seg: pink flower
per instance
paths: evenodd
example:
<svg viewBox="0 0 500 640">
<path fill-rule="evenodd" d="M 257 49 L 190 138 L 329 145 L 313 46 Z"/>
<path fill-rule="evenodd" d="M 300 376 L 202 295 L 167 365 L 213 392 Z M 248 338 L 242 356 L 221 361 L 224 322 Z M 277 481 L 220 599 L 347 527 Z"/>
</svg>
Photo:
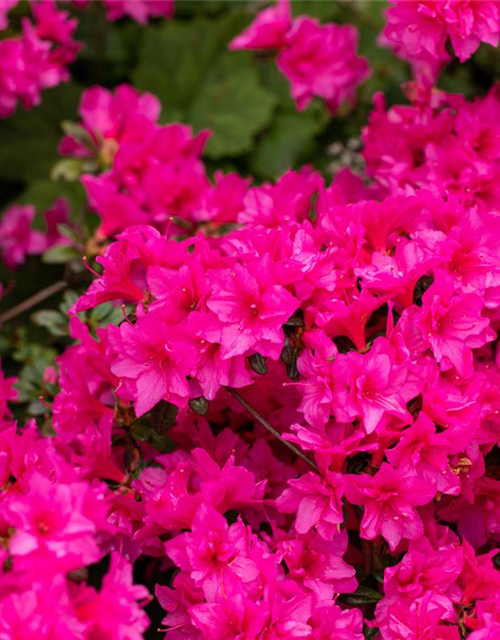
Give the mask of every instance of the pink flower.
<svg viewBox="0 0 500 640">
<path fill-rule="evenodd" d="M 314 527 L 322 537 L 328 540 L 338 532 L 344 519 L 342 504 L 342 496 L 344 492 L 344 480 L 342 475 L 326 471 L 323 480 L 318 474 L 310 472 L 297 479 L 288 480 L 289 487 L 276 499 L 276 506 L 282 513 L 296 513 L 295 528 L 299 534 L 304 534 Z"/>
<path fill-rule="evenodd" d="M 24 263 L 27 255 L 36 255 L 42 253 L 46 247 L 46 243 L 43 232 L 30 228 L 36 213 L 35 207 L 31 205 L 13 205 L 3 213 L 0 222 L 0 250 L 2 259 L 10 269 L 15 269 Z"/>
<path fill-rule="evenodd" d="M 243 266 L 236 264 L 233 268 L 210 271 L 209 277 L 212 288 L 212 293 L 207 303 L 208 308 L 215 313 L 224 326 L 221 334 L 222 357 L 227 358 L 247 353 L 251 350 L 276 359 L 282 350 L 284 338 L 282 326 L 293 314 L 299 306 L 298 301 L 283 287 L 274 283 L 267 277 L 264 265 L 262 271 L 253 274 Z"/>
<path fill-rule="evenodd" d="M 317 533 L 312 531 L 300 536 L 291 536 L 278 544 L 289 572 L 288 576 L 298 581 L 303 581 L 304 586 L 316 594 L 319 602 L 331 600 L 335 594 L 340 592 L 345 593 L 354 592 L 358 586 L 355 577 L 355 569 L 342 559 L 347 549 L 348 541 L 346 530 L 343 530 L 333 536 L 331 540 L 326 540 Z"/>
<path fill-rule="evenodd" d="M 343 610 L 333 602 L 325 600 L 314 607 L 311 624 L 313 631 L 311 636 L 312 640 L 325 640 L 329 638 L 333 640 L 364 640 L 363 627 L 363 617 L 361 613 L 358 609 L 349 609 Z"/>
<path fill-rule="evenodd" d="M 467 60 L 478 48 L 482 41 L 496 47 L 500 38 L 500 12 L 497 3 L 493 1 L 459 0 L 391 0 L 396 4 L 386 12 L 388 23 L 383 34 L 395 48 L 397 54 L 409 60 L 429 65 L 432 71 L 436 75 L 441 65 L 450 59 L 446 46 L 448 38 L 461 62 Z"/>
<path fill-rule="evenodd" d="M 28 110 L 40 103 L 42 90 L 59 84 L 69 79 L 68 66 L 75 58 L 81 45 L 72 39 L 78 21 L 70 18 L 68 12 L 58 12 L 52 0 L 44 0 L 33 4 L 31 8 L 35 19 L 34 25 L 27 17 L 22 22 L 23 34 L 16 38 L 7 39 L 0 42 L 0 117 L 8 117 L 14 112 L 19 102 Z"/>
<path fill-rule="evenodd" d="M 15 533 L 10 542 L 9 549 L 12 556 L 25 556 L 35 552 L 48 555 L 52 562 L 68 571 L 77 568 L 83 564 L 89 564 L 99 560 L 99 551 L 95 540 L 96 526 L 88 510 L 93 491 L 85 483 L 53 484 L 38 472 L 31 476 L 26 494 L 19 496 L 12 496 L 6 506 L 11 524 L 15 529 Z M 98 508 L 105 511 L 105 506 L 102 502 Z"/>
<path fill-rule="evenodd" d="M 441 0 L 394 0 L 394 6 L 389 8 L 386 13 L 388 23 L 384 30 L 384 35 L 395 48 L 396 53 L 405 59 L 423 61 L 430 65 L 437 72 L 442 64 L 450 59 L 445 47 L 447 35 L 443 9 L 446 3 Z"/>
<path fill-rule="evenodd" d="M 161 17 L 170 18 L 173 16 L 175 5 L 173 0 L 106 0 L 105 4 L 108 20 L 115 21 L 125 16 L 129 16 L 137 22 L 143 25 L 147 24 L 150 18 Z"/>
<path fill-rule="evenodd" d="M 18 4 L 19 0 L 2 0 L 2 3 L 0 5 L 0 30 L 6 29 L 9 23 L 8 18 L 8 12 Z"/>
<path fill-rule="evenodd" d="M 49 209 L 43 213 L 47 229 L 45 237 L 47 248 L 51 247 L 58 244 L 70 244 L 71 240 L 67 237 L 61 234 L 59 229 L 59 225 L 63 225 L 71 227 L 70 222 L 70 206 L 66 198 L 62 197 L 57 199 Z"/>
<path fill-rule="evenodd" d="M 461 376 L 465 377 L 470 375 L 473 369 L 472 360 L 472 349 L 477 348 L 494 339 L 495 335 L 489 326 L 490 322 L 487 318 L 482 316 L 483 303 L 481 297 L 475 294 L 456 294 L 450 277 L 440 275 L 422 297 L 422 308 L 416 319 L 416 323 L 429 347 L 443 370 L 449 369 L 453 366 Z"/>
<path fill-rule="evenodd" d="M 335 415 L 340 422 L 346 422 L 360 418 L 367 433 L 371 433 L 390 416 L 394 416 L 407 423 L 413 420 L 406 407 L 406 403 L 418 394 L 418 388 L 412 380 L 407 367 L 397 362 L 395 351 L 385 338 L 377 338 L 369 352 L 363 355 L 353 351 L 338 356 L 333 366 L 334 388 L 333 406 Z"/>
<path fill-rule="evenodd" d="M 196 585 L 201 586 L 208 600 L 213 601 L 218 594 L 234 593 L 240 590 L 240 586 L 256 580 L 260 574 L 256 565 L 249 556 L 248 549 L 249 542 L 247 529 L 241 520 L 229 527 L 225 519 L 212 508 L 202 505 L 197 512 L 191 528 L 191 533 L 185 533 L 167 542 L 165 548 L 168 555 L 182 570 L 189 572 Z"/>
<path fill-rule="evenodd" d="M 239 35 L 232 40 L 229 44 L 229 49 L 233 50 L 246 49 L 281 49 L 285 46 L 286 36 L 292 25 L 291 12 L 289 0 L 277 0 L 276 4 L 260 12 L 251 24 Z"/>
<path fill-rule="evenodd" d="M 115 154 L 121 144 L 128 141 L 138 141 L 152 130 L 159 117 L 161 106 L 157 98 L 149 93 L 141 94 L 129 85 L 124 84 L 117 87 L 113 93 L 102 87 L 94 86 L 87 89 L 83 92 L 80 102 L 79 111 L 82 121 L 80 125 L 88 134 L 93 149 L 68 135 L 64 137 L 59 146 L 59 152 L 64 155 L 79 157 L 90 157 L 93 151 L 98 153 L 104 164 L 111 164 Z"/>
<path fill-rule="evenodd" d="M 310 212 L 311 200 L 323 185 L 323 180 L 320 174 L 306 167 L 299 171 L 288 171 L 274 184 L 265 184 L 249 189 L 244 199 L 244 206 L 238 217 L 238 222 L 250 224 L 254 227 L 261 225 L 268 228 L 291 224 L 308 219 Z"/>
<path fill-rule="evenodd" d="M 417 476 L 436 487 L 437 491 L 441 493 L 458 494 L 460 490 L 460 484 L 456 475 L 452 471 L 448 455 L 452 453 L 454 449 L 445 433 L 436 433 L 435 424 L 421 411 L 417 420 L 401 434 L 401 438 L 395 448 L 387 450 L 386 455 L 390 463 L 404 476 Z"/>
<path fill-rule="evenodd" d="M 132 565 L 117 553 L 112 553 L 109 571 L 103 577 L 101 590 L 97 593 L 94 588 L 85 586 L 75 589 L 75 608 L 78 619 L 86 624 L 88 637 L 103 638 L 109 638 L 115 640 L 142 640 L 144 631 L 149 627 L 149 620 L 139 601 L 147 600 L 149 596 L 147 589 L 143 585 L 133 584 Z"/>
<path fill-rule="evenodd" d="M 463 553 L 461 548 L 454 545 L 444 546 L 434 549 L 428 540 L 424 537 L 418 540 L 410 542 L 409 549 L 401 561 L 393 567 L 387 567 L 384 573 L 384 591 L 388 597 L 396 596 L 413 600 L 423 595 L 430 590 L 443 594 L 452 595 L 454 600 L 460 598 L 461 592 L 455 583 L 463 568 Z M 382 605 L 379 606 L 377 614 L 381 613 Z"/>
<path fill-rule="evenodd" d="M 424 596 L 411 603 L 400 600 L 391 603 L 388 618 L 380 622 L 381 633 L 384 640 L 461 640 L 458 626 L 449 623 L 456 623 L 456 616 L 451 602 L 446 598 L 441 597 L 429 590 Z"/>
<path fill-rule="evenodd" d="M 360 530 L 362 537 L 371 540 L 380 534 L 385 538 L 389 545 L 391 550 L 395 550 L 401 539 L 416 539 L 423 535 L 423 528 L 422 521 L 415 507 L 424 505 L 431 502 L 437 491 L 431 485 L 417 477 L 407 476 L 402 476 L 387 463 L 383 463 L 377 473 L 372 477 L 366 474 L 346 476 L 347 483 L 345 490 L 347 499 L 352 503 L 365 506 Z"/>
<path fill-rule="evenodd" d="M 243 594 L 235 594 L 229 599 L 220 603 L 207 603 L 194 605 L 191 609 L 192 620 L 201 633 L 202 640 L 231 640 L 235 638 L 243 640 L 251 640 L 258 637 L 263 631 L 267 622 L 269 611 L 267 603 L 249 601 Z"/>
<path fill-rule="evenodd" d="M 277 63 L 280 70 L 292 83 L 291 93 L 299 110 L 304 110 L 315 95 L 324 98 L 329 109 L 334 114 L 345 101 L 354 104 L 356 87 L 369 76 L 368 60 L 357 56 L 357 30 L 351 25 L 338 25 L 333 23 L 321 25 L 314 19 L 306 17 L 298 17 L 286 37 L 286 46 L 278 56 Z"/>
<path fill-rule="evenodd" d="M 1 359 L 0 362 L 0 432 L 7 418 L 11 417 L 11 413 L 8 406 L 8 403 L 16 400 L 19 392 L 12 386 L 17 382 L 17 377 L 6 377 L 4 372 L 1 367 Z"/>
<path fill-rule="evenodd" d="M 230 357 L 224 357 L 224 351 L 222 344 L 225 324 L 218 319 L 213 313 L 202 313 L 194 312 L 189 315 L 188 325 L 198 352 L 198 360 L 192 372 L 192 376 L 198 384 L 204 397 L 209 400 L 214 400 L 221 386 L 229 386 L 235 388 L 240 388 L 252 384 L 252 380 L 246 367 L 246 361 L 244 355 L 237 355 Z"/>
<path fill-rule="evenodd" d="M 124 322 L 114 335 L 115 346 L 117 355 L 110 369 L 116 375 L 132 381 L 136 415 L 143 415 L 162 399 L 181 406 L 186 404 L 189 396 L 189 387 L 186 378 L 196 362 L 196 353 L 193 347 L 186 342 L 184 334 L 177 328 L 168 325 L 160 311 L 155 311 L 138 318 L 135 325 Z"/>
<path fill-rule="evenodd" d="M 444 12 L 447 23 L 450 40 L 454 50 L 461 62 L 466 61 L 479 47 L 482 41 L 496 48 L 500 39 L 500 14 L 497 2 L 486 2 L 479 6 L 473 1 L 462 3 L 455 0 L 450 0 Z"/>
</svg>

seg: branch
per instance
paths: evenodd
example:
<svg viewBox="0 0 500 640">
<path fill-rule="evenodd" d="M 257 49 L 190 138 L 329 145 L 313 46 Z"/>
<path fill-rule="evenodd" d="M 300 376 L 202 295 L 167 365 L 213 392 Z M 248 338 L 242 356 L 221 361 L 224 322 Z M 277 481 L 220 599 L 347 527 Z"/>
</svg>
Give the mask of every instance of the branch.
<svg viewBox="0 0 500 640">
<path fill-rule="evenodd" d="M 0 324 L 10 321 L 53 295 L 63 290 L 69 285 L 64 281 L 58 281 L 53 284 L 40 291 L 2 314 L 0 314 Z"/>
<path fill-rule="evenodd" d="M 226 390 L 233 395 L 251 415 L 275 437 L 284 445 L 287 447 L 308 464 L 317 472 L 318 468 L 315 462 L 309 458 L 290 442 L 284 439 L 279 432 L 275 429 L 254 409 L 242 398 L 238 392 L 231 388 L 226 387 Z"/>
</svg>

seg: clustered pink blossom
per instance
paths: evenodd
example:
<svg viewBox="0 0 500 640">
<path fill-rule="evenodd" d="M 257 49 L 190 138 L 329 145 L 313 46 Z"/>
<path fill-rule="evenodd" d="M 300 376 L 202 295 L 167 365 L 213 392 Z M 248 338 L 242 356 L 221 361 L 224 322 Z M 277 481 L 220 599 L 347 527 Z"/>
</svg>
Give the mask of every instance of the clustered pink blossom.
<svg viewBox="0 0 500 640">
<path fill-rule="evenodd" d="M 483 42 L 497 47 L 500 40 L 500 6 L 497 0 L 389 0 L 394 5 L 386 11 L 387 24 L 384 30 L 384 38 L 394 49 L 397 54 L 415 65 L 417 71 L 435 78 L 444 64 L 452 60 L 447 46 L 449 42 L 460 62 L 467 61 Z"/>
<path fill-rule="evenodd" d="M 0 40 L 0 118 L 8 117 L 16 110 L 19 103 L 26 109 L 31 109 L 41 103 L 41 91 L 47 88 L 56 86 L 69 79 L 68 65 L 73 62 L 81 46 L 73 37 L 77 24 L 77 20 L 69 17 L 68 12 L 58 10 L 52 0 L 44 0 L 30 4 L 33 15 L 33 21 L 24 17 L 22 24 L 22 34 L 16 37 Z M 11 8 L 12 3 L 8 3 L 2 10 Z"/>
<path fill-rule="evenodd" d="M 356 87 L 370 76 L 368 62 L 365 58 L 357 56 L 358 36 L 357 29 L 351 25 L 340 25 L 333 23 L 322 25 L 315 19 L 305 16 L 292 19 L 289 0 L 278 0 L 277 4 L 259 13 L 252 24 L 241 34 L 232 40 L 228 47 L 233 50 L 248 49 L 269 49 L 278 51 L 277 63 L 279 70 L 291 81 L 291 95 L 300 111 L 304 110 L 316 95 L 323 98 L 331 112 L 335 113 L 344 102 L 355 103 Z"/>
<path fill-rule="evenodd" d="M 58 244 L 65 244 L 70 241 L 60 233 L 59 225 L 70 223 L 69 217 L 70 211 L 68 201 L 64 198 L 60 198 L 54 202 L 51 208 L 43 213 L 45 227 L 44 231 L 34 228 L 33 223 L 37 212 L 33 205 L 13 205 L 4 212 L 0 221 L 0 259 L 11 269 L 16 269 L 25 262 L 27 255 L 40 255 L 49 248 Z"/>
<path fill-rule="evenodd" d="M 255 186 L 236 174 L 207 176 L 201 156 L 208 131 L 194 136 L 186 124 L 157 125 L 159 106 L 155 97 L 121 86 L 113 93 L 95 86 L 82 96 L 80 128 L 61 142 L 62 153 L 97 160 L 96 173 L 83 176 L 90 202 L 102 218 L 98 238 L 111 240 L 97 259 L 96 277 L 70 310 L 71 343 L 43 379 L 60 387 L 51 404 L 54 437 L 41 437 L 34 423 L 16 426 L 7 404 L 16 400 L 12 377 L 0 379 L 0 640 L 35 637 L 57 640 L 139 640 L 147 627 L 148 590 L 131 579 L 135 560 L 154 578 L 167 640 L 461 640 L 498 640 L 500 627 L 500 576 L 497 553 L 500 540 L 500 254 L 498 247 L 500 196 L 497 192 L 498 88 L 472 103 L 417 83 L 413 86 L 412 105 L 387 108 L 379 96 L 364 134 L 367 169 L 375 184 L 368 185 L 345 169 L 330 182 L 311 167 L 288 171 L 274 182 Z M 292 24 L 286 2 L 262 12 L 236 46 L 279 46 L 284 56 L 291 38 L 322 27 L 304 17 Z M 34 238 L 18 220 L 33 218 L 33 209 L 16 207 L 6 220 L 15 233 L 0 235 L 4 255 L 18 265 Z M 85 312 L 107 302 L 123 307 L 123 321 L 95 329 Z M 93 566 L 109 556 L 110 562 L 99 589 L 91 582 Z"/>
<path fill-rule="evenodd" d="M 98 232 L 104 237 L 112 236 L 134 225 L 150 224 L 163 231 L 173 223 L 173 229 L 193 229 L 200 223 L 216 225 L 236 223 L 246 195 L 249 181 L 234 173 L 224 174 L 217 170 L 213 181 L 209 180 L 201 155 L 210 132 L 204 131 L 194 136 L 189 126 L 180 124 L 158 125 L 160 104 L 156 97 L 148 93 L 141 94 L 127 85 L 121 85 L 112 93 L 101 87 L 92 87 L 84 92 L 79 109 L 82 120 L 74 137 L 66 136 L 60 144 L 60 153 L 70 156 L 91 159 L 105 171 L 98 174 L 84 174 L 82 178 L 91 207 L 98 213 L 102 221 Z"/>
<path fill-rule="evenodd" d="M 73 315 L 108 301 L 128 305 L 128 317 L 91 337 L 77 316 L 70 323 L 79 342 L 59 358 L 61 391 L 54 401 L 54 428 L 85 478 L 104 477 L 122 484 L 127 474 L 113 444 L 129 423 L 162 406 L 177 407 L 177 418 L 168 435 L 175 451 L 158 454 L 136 443 L 145 468 L 133 483 L 134 507 L 129 519 L 118 519 L 130 556 L 166 557 L 178 570 L 171 586 L 157 586 L 157 596 L 166 611 L 167 638 L 297 637 L 362 639 L 362 614 L 337 596 L 354 592 L 365 578 L 363 553 L 348 536 L 356 531 L 379 565 L 388 553 L 395 561 L 385 570 L 384 591 L 372 621 L 383 640 L 430 637 L 459 640 L 459 623 L 479 633 L 496 623 L 496 590 L 500 580 L 492 561 L 500 535 L 498 512 L 485 504 L 500 504 L 500 482 L 489 472 L 489 458 L 498 443 L 498 370 L 495 341 L 499 326 L 500 257 L 484 247 L 477 264 L 455 238 L 488 238 L 495 228 L 495 215 L 483 207 L 453 203 L 450 234 L 450 201 L 427 189 L 372 198 L 359 182 L 355 199 L 338 181 L 329 185 L 311 168 L 287 173 L 274 184 L 248 188 L 236 219 L 241 225 L 224 235 L 206 232 L 175 239 L 147 225 L 125 229 L 99 259 L 103 273 L 73 307 Z M 285 439 L 299 446 L 315 465 L 313 471 L 259 427 L 226 390 L 239 389 L 242 396 Z M 99 458 L 80 455 L 88 441 Z M 488 278 L 483 277 L 482 260 L 488 259 Z"/>
<path fill-rule="evenodd" d="M 9 22 L 9 18 L 8 13 L 18 4 L 19 0 L 3 0 L 0 4 L 0 31 L 5 30 L 8 26 Z"/>
<path fill-rule="evenodd" d="M 147 24 L 151 18 L 171 18 L 174 12 L 175 6 L 174 0 L 100 0 L 105 7 L 107 19 L 111 21 L 115 21 L 124 17 L 128 17 L 143 25 Z M 93 0 L 73 0 L 73 4 L 78 8 L 86 8 Z"/>
</svg>

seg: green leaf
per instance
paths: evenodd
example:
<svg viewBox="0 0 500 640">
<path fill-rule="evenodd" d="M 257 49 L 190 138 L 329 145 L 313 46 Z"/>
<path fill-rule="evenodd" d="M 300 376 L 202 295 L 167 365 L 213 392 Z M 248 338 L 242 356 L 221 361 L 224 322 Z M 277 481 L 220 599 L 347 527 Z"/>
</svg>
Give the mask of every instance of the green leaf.
<svg viewBox="0 0 500 640">
<path fill-rule="evenodd" d="M 15 115 L 8 119 L 0 122 L 0 174 L 3 179 L 22 180 L 27 181 L 48 175 L 53 164 L 58 160 L 57 147 L 62 135 L 60 127 L 60 122 L 65 119 L 75 118 L 81 90 L 77 85 L 70 83 L 43 92 L 41 105 L 28 112 L 19 107 Z"/>
<path fill-rule="evenodd" d="M 59 337 L 64 336 L 68 336 L 68 319 L 63 314 L 55 310 L 46 309 L 35 312 L 31 315 L 31 319 L 36 325 L 44 327 L 54 336 Z"/>
<path fill-rule="evenodd" d="M 137 88 L 150 91 L 159 97 L 164 109 L 164 119 L 171 122 L 182 118 L 194 98 L 204 83 L 206 74 L 211 67 L 217 55 L 225 49 L 229 41 L 246 22 L 239 11 L 229 13 L 217 20 L 198 18 L 190 22 L 173 21 L 157 26 L 150 26 L 146 31 L 140 55 L 140 63 L 133 75 L 134 84 Z"/>
<path fill-rule="evenodd" d="M 59 244 L 48 249 L 42 256 L 42 262 L 49 264 L 64 264 L 72 259 L 80 256 L 78 249 L 71 245 L 63 244 Z"/>
<path fill-rule="evenodd" d="M 18 398 L 20 402 L 36 402 L 43 391 L 43 375 L 47 366 L 54 364 L 54 359 L 57 353 L 54 349 L 38 344 L 28 344 L 24 343 L 19 349 L 14 352 L 13 359 L 24 364 L 15 386 L 19 393 Z"/>
<path fill-rule="evenodd" d="M 257 144 L 250 160 L 250 168 L 255 175 L 262 178 L 275 178 L 291 168 L 297 168 L 304 162 L 313 155 L 316 148 L 315 136 L 319 133 L 323 125 L 320 118 L 311 110 L 304 113 L 298 114 L 290 113 L 280 115 L 275 119 L 270 129 Z"/>
<path fill-rule="evenodd" d="M 378 602 L 382 599 L 383 595 L 373 589 L 363 586 L 359 586 L 356 592 L 352 594 L 342 594 L 340 597 L 341 600 L 346 603 L 351 605 L 358 606 L 366 604 L 374 604 Z"/>
<path fill-rule="evenodd" d="M 71 289 L 66 289 L 63 295 L 63 299 L 59 307 L 60 310 L 65 316 L 69 310 L 76 302 L 80 296 L 77 292 Z"/>
<path fill-rule="evenodd" d="M 369 627 L 365 625 L 363 633 L 364 633 L 365 640 L 374 640 L 377 636 L 378 638 L 379 630 L 377 627 Z"/>
<path fill-rule="evenodd" d="M 195 99 L 191 109 L 189 118 L 196 130 L 208 128 L 213 132 L 206 149 L 206 156 L 217 159 L 223 156 L 237 156 L 251 149 L 254 136 L 270 122 L 276 102 L 275 96 L 260 84 L 257 72 L 248 57 L 229 53 L 221 56 L 207 75 L 202 89 Z"/>
</svg>

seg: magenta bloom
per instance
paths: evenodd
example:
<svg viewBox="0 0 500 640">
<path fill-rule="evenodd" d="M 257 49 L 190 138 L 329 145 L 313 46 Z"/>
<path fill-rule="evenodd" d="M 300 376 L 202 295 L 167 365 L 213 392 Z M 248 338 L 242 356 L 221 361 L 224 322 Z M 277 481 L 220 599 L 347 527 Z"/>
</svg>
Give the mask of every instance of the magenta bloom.
<svg viewBox="0 0 500 640">
<path fill-rule="evenodd" d="M 276 499 L 276 505 L 282 513 L 296 513 L 295 528 L 299 534 L 304 534 L 314 527 L 323 538 L 330 539 L 338 532 L 343 521 L 342 496 L 344 492 L 344 479 L 342 475 L 327 471 L 323 480 L 318 474 L 308 473 L 297 479 L 288 480 L 289 487 Z"/>
<path fill-rule="evenodd" d="M 78 568 L 82 564 L 89 564 L 99 559 L 99 551 L 95 540 L 96 526 L 86 509 L 90 491 L 89 486 L 83 483 L 61 484 L 53 484 L 41 474 L 33 474 L 28 491 L 24 496 L 13 496 L 7 503 L 9 519 L 16 531 L 9 545 L 10 553 L 14 556 L 25 556 L 32 553 L 47 554 L 52 561 L 67 570 Z"/>
<path fill-rule="evenodd" d="M 229 49 L 233 50 L 246 49 L 282 49 L 285 44 L 286 34 L 290 29 L 292 24 L 290 4 L 289 0 L 277 0 L 276 5 L 269 7 L 258 14 L 253 22 L 239 35 L 232 40 L 229 44 Z"/>
<path fill-rule="evenodd" d="M 107 16 L 110 21 L 115 21 L 123 17 L 128 16 L 140 24 L 144 25 L 148 23 L 149 19 L 158 17 L 171 18 L 174 12 L 175 6 L 174 0 L 106 0 L 105 4 Z"/>
<path fill-rule="evenodd" d="M 19 0 L 2 0 L 0 7 L 0 31 L 6 29 L 9 23 L 8 14 L 12 8 L 13 8 L 18 4 Z"/>
<path fill-rule="evenodd" d="M 202 505 L 196 513 L 190 533 L 185 533 L 167 542 L 165 548 L 168 555 L 182 570 L 189 572 L 196 585 L 201 586 L 207 599 L 213 600 L 218 593 L 233 593 L 240 589 L 242 585 L 256 580 L 260 573 L 254 561 L 249 557 L 247 528 L 240 520 L 229 527 L 224 517 L 212 508 Z"/>
<path fill-rule="evenodd" d="M 472 373 L 472 349 L 480 347 L 495 338 L 495 334 L 489 327 L 490 323 L 488 318 L 482 316 L 483 303 L 481 297 L 475 294 L 456 294 L 450 277 L 440 276 L 422 297 L 423 304 L 421 311 L 416 318 L 417 325 L 443 371 L 449 369 L 453 366 L 461 376 L 466 377 Z"/>
<path fill-rule="evenodd" d="M 82 119 L 81 126 L 88 132 L 89 138 L 94 148 L 83 145 L 81 141 L 68 136 L 64 137 L 59 146 L 59 152 L 64 155 L 79 157 L 88 157 L 97 151 L 101 160 L 106 164 L 111 164 L 115 154 L 121 144 L 128 141 L 138 141 L 150 132 L 157 121 L 160 113 L 161 107 L 158 99 L 150 93 L 141 94 L 129 85 L 119 85 L 113 93 L 102 87 L 98 86 L 90 87 L 83 92 L 79 108 L 79 113 Z M 127 5 L 133 4 L 128 1 Z"/>
<path fill-rule="evenodd" d="M 321 25 L 314 19 L 303 16 L 296 19 L 286 37 L 286 46 L 278 56 L 277 63 L 279 68 L 292 84 L 291 93 L 299 110 L 304 110 L 315 95 L 324 98 L 329 109 L 334 114 L 345 101 L 354 104 L 357 86 L 369 77 L 369 69 L 367 59 L 357 56 L 357 29 L 350 25 L 338 25 L 333 23 Z"/>
<path fill-rule="evenodd" d="M 417 477 L 403 476 L 386 463 L 383 463 L 376 475 L 372 477 L 366 474 L 346 476 L 347 483 L 345 491 L 347 499 L 354 504 L 363 505 L 365 509 L 361 525 L 361 536 L 367 539 L 373 539 L 381 534 L 389 544 L 391 550 L 395 550 L 402 539 L 416 539 L 423 535 L 423 526 L 422 521 L 415 507 L 424 505 L 430 502 L 436 494 L 435 488 L 424 480 Z"/>
<path fill-rule="evenodd" d="M 299 306 L 299 302 L 283 287 L 272 282 L 264 270 L 252 274 L 247 268 L 236 264 L 233 268 L 212 271 L 209 275 L 213 292 L 207 303 L 208 308 L 215 313 L 224 326 L 221 334 L 222 356 L 227 358 L 254 350 L 264 356 L 277 357 L 281 351 L 284 339 L 282 325 L 289 319 Z"/>
<path fill-rule="evenodd" d="M 36 255 L 42 253 L 46 247 L 46 241 L 42 232 L 31 228 L 32 223 L 36 213 L 35 207 L 31 205 L 13 205 L 3 213 L 0 222 L 0 250 L 2 259 L 10 269 L 14 269 L 23 264 L 27 255 Z"/>
<path fill-rule="evenodd" d="M 149 594 L 147 590 L 143 585 L 133 584 L 132 565 L 128 562 L 119 553 L 113 553 L 111 557 L 111 563 L 109 571 L 105 574 L 100 592 L 96 592 L 93 587 L 83 587 L 76 592 L 75 603 L 76 612 L 78 619 L 86 624 L 90 637 L 101 638 L 108 638 L 115 640 L 142 640 L 144 631 L 149 627 L 149 618 L 141 607 L 141 602 L 147 601 Z"/>
<path fill-rule="evenodd" d="M 132 381 L 134 386 L 133 394 L 137 416 L 143 415 L 162 399 L 181 406 L 186 404 L 189 396 L 189 388 L 186 377 L 190 372 L 196 360 L 196 353 L 193 347 L 187 343 L 178 329 L 168 325 L 165 321 L 161 312 L 151 312 L 137 319 L 135 326 L 124 321 L 115 335 L 117 356 L 111 367 L 112 372 L 116 375 Z"/>
<path fill-rule="evenodd" d="M 334 390 L 335 396 L 333 401 L 334 413 L 339 421 L 346 422 L 359 418 L 363 420 L 364 427 L 367 433 L 372 433 L 384 419 L 391 415 L 409 423 L 411 418 L 405 403 L 418 394 L 418 389 L 411 380 L 407 367 L 396 362 L 395 351 L 385 338 L 378 338 L 369 352 L 363 355 L 353 351 L 338 356 L 334 364 Z"/>
<path fill-rule="evenodd" d="M 496 47 L 500 39 L 500 10 L 497 2 L 488 0 L 392 0 L 395 5 L 386 11 L 388 22 L 383 34 L 393 46 L 398 54 L 408 60 L 428 65 L 435 73 L 439 71 L 441 65 L 449 61 L 450 57 L 446 49 L 448 39 L 461 62 L 467 60 L 478 48 L 482 41 Z"/>
<path fill-rule="evenodd" d="M 458 494 L 460 489 L 458 477 L 451 470 L 448 456 L 455 450 L 445 433 L 436 433 L 435 425 L 424 413 L 420 413 L 419 417 L 409 428 L 402 432 L 400 440 L 395 448 L 387 450 L 386 454 L 389 461 L 403 476 L 417 476 L 436 487 L 438 492 L 443 493 Z"/>
<path fill-rule="evenodd" d="M 250 640 L 254 638 L 258 638 L 265 628 L 269 614 L 268 606 L 259 602 L 255 603 L 249 600 L 242 594 L 237 594 L 222 603 L 210 603 L 198 604 L 192 607 L 191 614 L 194 623 L 201 632 L 201 637 L 205 640 L 228 640 L 232 638 L 241 638 L 241 640 Z"/>
</svg>

